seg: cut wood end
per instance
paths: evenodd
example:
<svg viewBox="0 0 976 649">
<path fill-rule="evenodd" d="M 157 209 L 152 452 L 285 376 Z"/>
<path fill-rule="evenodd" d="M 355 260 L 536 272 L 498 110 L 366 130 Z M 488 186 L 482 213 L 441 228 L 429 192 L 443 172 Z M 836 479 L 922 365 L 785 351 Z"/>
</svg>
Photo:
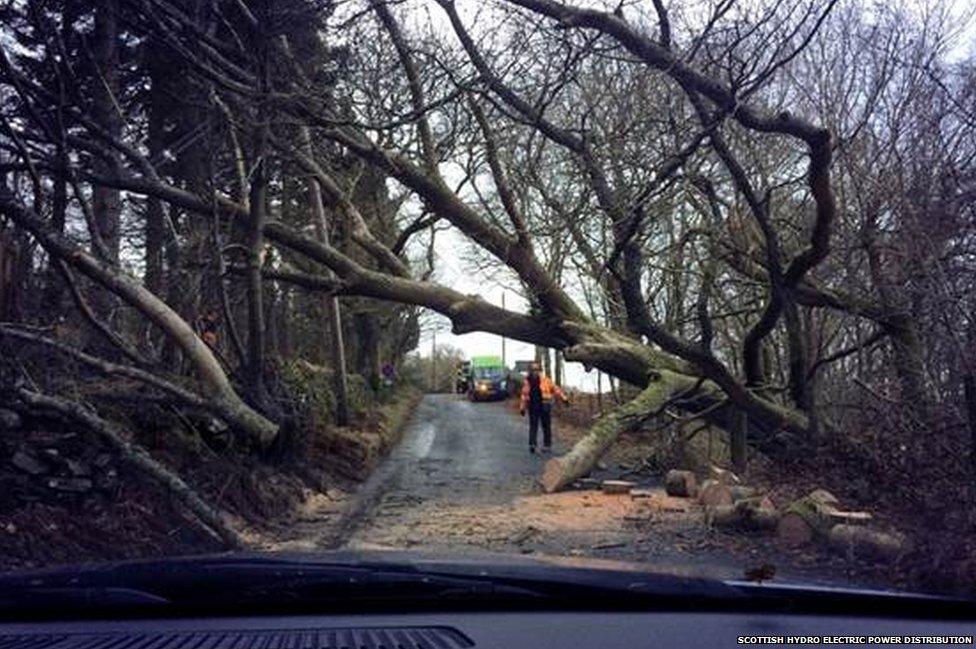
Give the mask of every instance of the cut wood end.
<svg viewBox="0 0 976 649">
<path fill-rule="evenodd" d="M 562 459 L 554 457 L 547 461 L 543 469 L 543 473 L 540 480 L 542 486 L 545 493 L 553 493 L 566 486 L 565 479 L 565 474 Z"/>
<path fill-rule="evenodd" d="M 665 489 L 667 494 L 671 496 L 682 497 L 696 497 L 698 489 L 696 478 L 694 472 L 683 470 L 669 470 L 665 477 Z"/>
<path fill-rule="evenodd" d="M 701 504 L 705 506 L 728 505 L 732 505 L 734 501 L 730 487 L 713 480 L 704 482 L 698 492 L 698 497 Z"/>
<path fill-rule="evenodd" d="M 777 541 L 782 545 L 790 548 L 803 546 L 812 542 L 814 537 L 814 533 L 813 529 L 800 515 L 793 513 L 787 513 L 780 518 L 776 529 Z"/>
</svg>

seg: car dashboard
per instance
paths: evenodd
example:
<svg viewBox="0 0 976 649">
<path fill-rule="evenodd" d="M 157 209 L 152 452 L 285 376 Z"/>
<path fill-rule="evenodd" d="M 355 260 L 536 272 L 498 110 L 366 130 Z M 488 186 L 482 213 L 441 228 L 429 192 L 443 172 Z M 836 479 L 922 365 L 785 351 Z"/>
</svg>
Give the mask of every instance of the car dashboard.
<svg viewBox="0 0 976 649">
<path fill-rule="evenodd" d="M 859 646 L 867 644 L 908 644 L 938 646 L 949 644 L 972 644 L 976 623 L 967 620 L 939 621 L 893 617 L 873 617 L 868 609 L 845 615 L 776 614 L 719 612 L 493 611 L 451 611 L 442 613 L 362 614 L 227 617 L 13 622 L 0 624 L 0 649 L 442 649 L 538 647 L 604 649 L 647 647 L 717 647 L 763 644 L 786 646 L 829 644 L 837 646 Z"/>
</svg>

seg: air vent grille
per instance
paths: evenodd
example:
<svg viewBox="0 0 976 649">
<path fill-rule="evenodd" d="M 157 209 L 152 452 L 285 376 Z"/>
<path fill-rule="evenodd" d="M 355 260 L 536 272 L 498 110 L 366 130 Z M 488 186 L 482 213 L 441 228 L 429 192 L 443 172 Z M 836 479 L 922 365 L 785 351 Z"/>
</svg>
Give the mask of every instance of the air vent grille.
<svg viewBox="0 0 976 649">
<path fill-rule="evenodd" d="M 0 635 L 0 649 L 467 649 L 475 644 L 462 633 L 450 627 L 365 627 L 302 630 L 222 631 L 163 633 L 42 634 Z"/>
</svg>

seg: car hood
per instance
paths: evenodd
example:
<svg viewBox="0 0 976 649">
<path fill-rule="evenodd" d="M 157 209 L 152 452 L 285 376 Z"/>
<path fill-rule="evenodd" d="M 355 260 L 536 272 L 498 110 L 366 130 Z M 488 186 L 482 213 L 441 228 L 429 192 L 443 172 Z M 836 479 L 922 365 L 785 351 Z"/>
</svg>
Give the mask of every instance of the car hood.
<svg viewBox="0 0 976 649">
<path fill-rule="evenodd" d="M 868 607 L 879 614 L 948 617 L 976 618 L 976 602 L 926 594 L 783 582 L 749 583 L 655 572 L 650 564 L 566 557 L 487 554 L 471 557 L 393 550 L 340 550 L 321 552 L 241 552 L 51 567 L 0 574 L 0 615 L 10 617 L 25 614 L 119 615 L 127 613 L 197 614 L 229 607 L 236 616 L 251 611 L 264 614 L 280 606 L 288 610 L 333 611 L 338 607 L 443 608 L 576 608 L 607 610 L 691 610 L 825 612 L 848 614 Z"/>
</svg>

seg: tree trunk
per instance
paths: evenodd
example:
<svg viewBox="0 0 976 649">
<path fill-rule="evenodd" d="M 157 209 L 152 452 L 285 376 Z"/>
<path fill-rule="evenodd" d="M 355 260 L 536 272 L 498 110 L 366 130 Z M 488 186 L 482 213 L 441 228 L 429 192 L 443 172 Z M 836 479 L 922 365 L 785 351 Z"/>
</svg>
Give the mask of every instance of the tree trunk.
<svg viewBox="0 0 976 649">
<path fill-rule="evenodd" d="M 372 389 L 378 389 L 380 382 L 379 349 L 380 335 L 376 315 L 370 312 L 359 312 L 354 315 L 354 321 L 357 329 L 356 336 L 357 347 L 356 360 L 357 371 L 365 378 Z"/>
<path fill-rule="evenodd" d="M 49 260 L 44 298 L 47 311 L 54 321 L 62 315 L 61 303 L 64 290 L 64 283 L 56 264 Z M 64 173 L 52 179 L 53 189 L 51 227 L 57 233 L 63 235 L 66 223 L 67 195 L 67 180 Z M 64 152 L 64 147 L 59 144 L 57 156 L 58 162 L 61 168 L 67 168 L 67 157 Z"/>
<path fill-rule="evenodd" d="M 94 88 L 92 109 L 95 120 L 106 132 L 108 136 L 116 139 L 120 137 L 122 119 L 119 99 L 118 0 L 99 0 L 96 5 L 93 40 L 94 76 L 92 83 Z M 105 244 L 112 262 L 119 263 L 121 201 L 120 192 L 115 189 L 97 184 L 93 189 L 92 207 L 98 233 Z M 111 176 L 115 174 L 116 154 L 112 152 L 108 161 L 97 157 L 95 161 L 95 174 Z M 99 300 L 95 310 L 102 318 L 106 316 L 110 303 Z M 111 298 L 110 294 L 101 294 Z"/>
<path fill-rule="evenodd" d="M 248 333 L 248 353 L 246 373 L 249 389 L 254 399 L 264 407 L 268 402 L 266 387 L 264 382 L 266 338 L 266 327 L 264 306 L 262 268 L 264 264 L 264 228 L 267 221 L 267 196 L 268 172 L 266 155 L 268 127 L 265 123 L 258 126 L 255 167 L 252 174 L 249 198 L 250 218 L 248 226 L 247 259 Z M 259 120 L 265 116 L 259 114 Z"/>
<path fill-rule="evenodd" d="M 164 302 L 147 290 L 140 282 L 118 269 L 100 260 L 49 230 L 44 221 L 33 212 L 24 208 L 5 190 L 0 190 L 0 211 L 20 227 L 32 234 L 51 256 L 59 258 L 128 303 L 163 330 L 193 365 L 205 396 L 209 398 L 227 421 L 263 447 L 267 447 L 277 437 L 278 427 L 245 404 L 235 392 L 219 362 L 210 349 L 197 335 L 193 328 Z"/>
<path fill-rule="evenodd" d="M 147 55 L 150 81 L 147 133 L 147 149 L 150 160 L 162 160 L 165 144 L 165 129 L 164 116 L 169 107 L 166 104 L 165 79 L 167 72 L 162 58 L 161 45 L 151 38 Z M 144 282 L 147 288 L 158 296 L 164 295 L 163 274 L 163 263 L 165 228 L 165 215 L 162 201 L 150 195 L 147 199 L 145 218 L 145 251 L 144 255 L 145 269 Z"/>
<path fill-rule="evenodd" d="M 16 272 L 19 267 L 17 262 L 19 249 L 13 237 L 9 231 L 0 231 L 0 321 L 16 321 L 20 319 L 15 306 L 17 298 L 19 279 Z"/>
<path fill-rule="evenodd" d="M 286 284 L 281 284 L 279 287 L 280 293 L 278 302 L 279 306 L 276 315 L 278 322 L 277 329 L 278 333 L 278 337 L 275 343 L 278 355 L 282 358 L 287 359 L 292 358 L 294 347 L 294 343 L 291 323 L 292 305 L 293 300 L 292 287 Z"/>
<path fill-rule="evenodd" d="M 335 422 L 337 426 L 346 426 L 349 422 L 347 371 L 341 317 L 341 308 L 337 295 L 326 295 L 321 299 L 326 316 L 326 336 L 329 340 L 333 369 L 335 400 Z M 323 244 L 329 245 L 329 225 L 327 221 L 322 194 L 322 189 L 315 180 L 311 179 L 308 184 L 309 200 L 313 210 L 316 235 Z M 308 127 L 302 127 L 301 134 L 303 147 L 310 158 L 314 156 Z M 326 273 L 331 279 L 334 274 L 331 269 Z"/>
<path fill-rule="evenodd" d="M 897 318 L 896 322 L 888 328 L 892 342 L 895 368 L 899 382 L 902 401 L 913 419 L 914 424 L 930 430 L 932 420 L 929 394 L 925 380 L 925 371 L 924 352 L 920 338 L 916 321 L 907 316 Z M 925 435 L 920 433 L 915 439 L 924 439 Z"/>
<path fill-rule="evenodd" d="M 79 422 L 97 434 L 118 453 L 123 460 L 146 474 L 169 491 L 190 511 L 232 549 L 242 549 L 247 545 L 243 539 L 224 518 L 222 514 L 209 505 L 181 478 L 151 457 L 147 451 L 139 445 L 126 441 L 125 434 L 114 425 L 102 419 L 78 403 L 21 389 L 18 394 L 28 405 L 57 412 Z"/>
<path fill-rule="evenodd" d="M 663 370 L 656 379 L 650 381 L 647 387 L 632 400 L 601 417 L 581 440 L 565 455 L 550 460 L 546 463 L 541 481 L 545 492 L 551 493 L 564 487 L 588 473 L 607 449 L 616 441 L 620 434 L 637 426 L 644 420 L 664 407 L 671 397 L 693 387 L 696 383 L 695 378 Z"/>
</svg>

